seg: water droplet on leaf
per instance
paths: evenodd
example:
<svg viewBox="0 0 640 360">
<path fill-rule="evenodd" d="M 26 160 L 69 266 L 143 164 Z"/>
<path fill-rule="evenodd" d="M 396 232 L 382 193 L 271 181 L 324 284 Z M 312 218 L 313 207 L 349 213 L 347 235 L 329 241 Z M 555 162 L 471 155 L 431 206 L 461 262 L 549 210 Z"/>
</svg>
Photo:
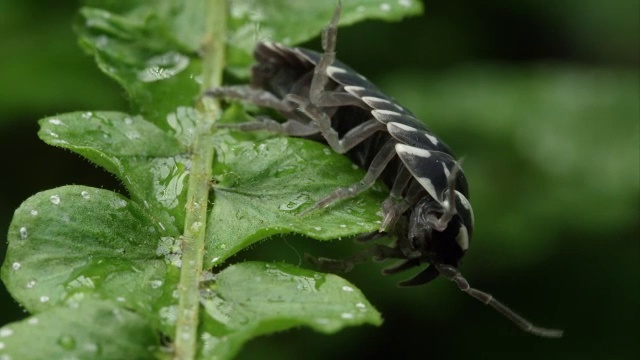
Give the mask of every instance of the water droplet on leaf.
<svg viewBox="0 0 640 360">
<path fill-rule="evenodd" d="M 175 52 L 167 52 L 167 53 L 153 57 L 147 61 L 145 69 L 138 72 L 137 79 L 143 82 L 153 82 L 167 79 L 174 76 L 184 70 L 188 66 L 190 61 L 188 57 L 182 54 Z"/>
<path fill-rule="evenodd" d="M 20 239 L 22 240 L 26 240 L 28 235 L 26 227 L 22 227 L 19 229 Z"/>
<path fill-rule="evenodd" d="M 62 347 L 67 350 L 71 350 L 75 349 L 76 345 L 76 339 L 71 336 L 67 335 L 63 335 L 58 339 L 57 343 Z"/>
</svg>

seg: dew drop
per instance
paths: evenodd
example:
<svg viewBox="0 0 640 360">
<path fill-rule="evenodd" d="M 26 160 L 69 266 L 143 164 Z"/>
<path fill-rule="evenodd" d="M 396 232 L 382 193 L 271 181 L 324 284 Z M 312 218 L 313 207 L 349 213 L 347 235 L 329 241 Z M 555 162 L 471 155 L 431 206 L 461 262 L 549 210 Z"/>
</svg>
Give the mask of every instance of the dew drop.
<svg viewBox="0 0 640 360">
<path fill-rule="evenodd" d="M 294 210 L 298 208 L 309 201 L 310 198 L 308 194 L 304 193 L 300 194 L 296 197 L 285 204 L 281 204 L 279 207 L 279 210 L 284 211 L 290 211 Z"/>
<path fill-rule="evenodd" d="M 380 9 L 383 11 L 387 12 L 391 10 L 391 6 L 387 3 L 384 3 L 380 4 Z"/>
<path fill-rule="evenodd" d="M 136 74 L 139 81 L 146 82 L 153 82 L 171 78 L 185 69 L 189 65 L 190 59 L 185 55 L 175 52 L 170 52 L 153 57 L 147 61 L 146 68 Z"/>
<path fill-rule="evenodd" d="M 31 280 L 26 283 L 26 287 L 29 289 L 33 288 L 36 284 L 36 281 L 35 280 Z"/>
<path fill-rule="evenodd" d="M 89 342 L 90 343 L 86 343 L 82 346 L 85 351 L 90 353 L 97 354 L 100 350 L 100 346 L 99 348 L 98 344 Z"/>
<path fill-rule="evenodd" d="M 367 306 L 363 303 L 359 302 L 355 304 L 356 307 L 361 309 L 365 309 L 366 307 Z"/>
<path fill-rule="evenodd" d="M 123 208 L 127 206 L 127 202 L 123 199 L 118 199 L 112 203 L 112 206 L 117 209 L 119 209 Z"/>
<path fill-rule="evenodd" d="M 196 221 L 191 224 L 191 230 L 195 232 L 196 231 L 197 231 L 201 228 L 202 224 L 201 222 Z"/>
<path fill-rule="evenodd" d="M 63 125 L 62 121 L 58 119 L 49 119 L 49 121 L 48 122 L 53 125 Z"/>
<path fill-rule="evenodd" d="M 348 286 L 346 286 L 346 285 L 342 287 L 342 290 L 346 292 L 352 292 L 355 290 L 352 287 Z"/>
<path fill-rule="evenodd" d="M 344 224 L 340 224 L 339 227 L 341 228 L 345 228 L 348 226 Z"/>
<path fill-rule="evenodd" d="M 405 7 L 410 7 L 411 5 L 411 0 L 399 0 L 398 3 L 400 6 Z"/>
<path fill-rule="evenodd" d="M 127 118 L 123 118 L 125 119 L 123 120 L 126 125 L 131 125 L 133 121 L 130 117 L 125 117 Z"/>
<path fill-rule="evenodd" d="M 323 229 L 320 227 L 315 227 L 313 228 L 317 231 L 321 231 Z"/>
<path fill-rule="evenodd" d="M 14 333 L 13 329 L 11 329 L 7 327 L 0 329 L 0 337 L 6 337 L 10 336 Z"/>
<path fill-rule="evenodd" d="M 163 281 L 161 280 L 153 280 L 149 282 L 151 283 L 150 284 L 153 289 L 156 289 L 162 286 L 163 285 Z"/>
<path fill-rule="evenodd" d="M 30 325 L 37 325 L 39 322 L 39 318 L 35 317 L 32 317 L 28 319 L 27 322 Z"/>
<path fill-rule="evenodd" d="M 158 314 L 163 321 L 169 324 L 175 324 L 175 323 L 177 319 L 177 311 L 176 306 L 166 306 L 168 307 L 164 307 L 159 310 Z"/>
<path fill-rule="evenodd" d="M 67 350 L 71 350 L 75 349 L 76 345 L 76 339 L 71 336 L 67 335 L 63 335 L 58 339 L 57 343 L 62 347 Z"/>
<path fill-rule="evenodd" d="M 27 229 L 26 227 L 22 227 L 19 229 L 20 239 L 22 240 L 26 240 L 28 235 Z"/>
<path fill-rule="evenodd" d="M 0 350 L 3 350 L 5 348 L 5 344 L 1 342 L 0 343 Z M 5 358 L 9 356 L 6 355 L 3 355 L 1 356 Z"/>
<path fill-rule="evenodd" d="M 61 200 L 59 195 L 54 195 L 50 197 L 50 200 L 52 204 L 56 205 L 60 204 L 60 202 Z"/>
<path fill-rule="evenodd" d="M 323 148 L 323 151 L 325 155 L 331 155 L 332 153 L 331 149 L 327 148 Z"/>
<path fill-rule="evenodd" d="M 116 301 L 119 302 L 125 302 L 126 300 L 126 298 L 119 296 L 120 297 L 116 297 Z"/>
<path fill-rule="evenodd" d="M 20 269 L 22 265 L 18 262 L 14 262 L 12 265 L 13 270 L 17 270 L 16 271 Z"/>
<path fill-rule="evenodd" d="M 341 316 L 342 319 L 352 319 L 354 318 L 354 314 L 350 313 L 342 313 Z"/>
<path fill-rule="evenodd" d="M 48 296 L 44 295 L 45 296 L 41 296 L 39 300 L 40 300 L 41 303 L 45 303 L 49 301 L 51 299 Z"/>
<path fill-rule="evenodd" d="M 82 114 L 82 117 L 85 119 L 90 119 L 93 115 L 93 113 L 91 112 L 86 112 Z"/>
<path fill-rule="evenodd" d="M 67 288 L 69 289 L 88 288 L 93 289 L 95 288 L 95 284 L 92 279 L 83 275 L 81 275 L 76 278 L 69 282 L 68 281 Z"/>
<path fill-rule="evenodd" d="M 89 199 L 90 197 L 89 193 L 87 191 L 83 191 L 82 190 L 81 195 L 84 199 Z"/>
<path fill-rule="evenodd" d="M 30 213 L 32 216 L 36 216 L 38 215 L 38 211 L 36 210 L 31 210 Z"/>
<path fill-rule="evenodd" d="M 131 140 L 135 140 L 141 138 L 141 136 L 139 132 L 135 131 L 129 131 L 125 133 L 125 135 L 126 137 Z"/>
</svg>

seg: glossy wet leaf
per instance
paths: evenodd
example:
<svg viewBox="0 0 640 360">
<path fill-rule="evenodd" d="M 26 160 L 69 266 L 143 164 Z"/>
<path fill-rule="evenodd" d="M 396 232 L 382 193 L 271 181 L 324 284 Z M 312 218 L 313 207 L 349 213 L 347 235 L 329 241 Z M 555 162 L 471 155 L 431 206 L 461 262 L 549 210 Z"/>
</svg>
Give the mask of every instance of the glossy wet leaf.
<svg viewBox="0 0 640 360">
<path fill-rule="evenodd" d="M 149 352 L 157 351 L 160 344 L 158 335 L 148 321 L 141 316 L 112 302 L 87 300 L 73 307 L 58 306 L 24 320 L 6 325 L 0 329 L 0 358 L 5 359 L 125 359 L 149 359 Z"/>
<path fill-rule="evenodd" d="M 109 191 L 82 186 L 65 186 L 36 194 L 24 202 L 16 211 L 8 233 L 9 246 L 6 259 L 2 269 L 2 277 L 7 287 L 16 299 L 30 312 L 38 313 L 65 303 L 76 304 L 87 298 L 110 299 L 144 314 L 159 324 L 162 319 L 161 309 L 175 301 L 170 295 L 177 283 L 177 266 L 180 260 L 179 234 L 161 229 L 152 215 L 144 208 L 122 196 Z"/>
<path fill-rule="evenodd" d="M 183 260 L 181 252 L 198 221 L 185 229 L 186 214 L 194 215 L 196 205 L 208 204 L 205 270 L 259 240 L 277 234 L 295 232 L 322 240 L 376 230 L 384 192 L 377 188 L 356 199 L 336 205 L 331 212 L 320 212 L 301 219 L 298 212 L 336 187 L 348 185 L 363 178 L 363 171 L 352 168 L 351 162 L 320 144 L 304 140 L 228 134 L 226 130 L 213 135 L 208 125 L 218 115 L 212 106 L 194 107 L 202 90 L 203 64 L 201 46 L 207 42 L 205 2 L 166 1 L 162 2 L 87 0 L 75 24 L 82 45 L 95 59 L 100 69 L 123 86 L 132 104 L 132 114 L 105 111 L 70 113 L 41 119 L 39 137 L 49 144 L 73 151 L 115 175 L 127 189 L 125 194 L 83 186 L 66 186 L 37 193 L 17 208 L 8 233 L 9 250 L 0 275 L 12 294 L 27 310 L 55 324 L 55 316 L 67 316 L 67 306 L 82 309 L 77 314 L 83 336 L 65 335 L 57 340 L 69 352 L 80 342 L 100 344 L 103 336 L 90 328 L 104 321 L 103 310 L 109 309 L 116 318 L 120 313 L 113 303 L 136 312 L 123 314 L 121 337 L 138 330 L 139 345 L 157 341 L 145 336 L 149 325 L 155 334 L 176 335 L 175 318 L 186 318 L 185 312 L 178 312 L 177 297 L 186 293 L 199 296 L 196 281 L 189 282 L 192 292 L 179 293 L 178 273 Z M 302 325 L 330 334 L 345 326 L 381 322 L 379 317 L 358 291 L 343 280 L 286 266 L 243 264 L 226 269 L 217 279 L 212 292 L 195 300 L 195 311 L 201 299 L 209 312 L 203 314 L 203 351 L 231 355 L 250 337 Z M 314 37 L 330 19 L 336 4 L 293 1 L 264 2 L 234 1 L 230 10 L 228 65 L 246 70 L 251 61 L 249 55 L 257 38 L 250 31 L 258 26 L 270 38 L 295 43 Z M 420 11 L 420 3 L 410 0 L 392 3 L 355 1 L 344 5 L 342 25 L 368 18 L 396 19 Z M 239 310 L 230 321 L 223 321 L 213 300 L 221 296 Z M 127 338 L 114 342 L 104 357 L 125 358 L 116 354 L 119 348 L 129 349 L 128 357 L 138 357 L 139 348 L 128 348 Z M 198 199 L 187 199 L 187 194 L 211 179 L 212 191 L 208 200 L 202 190 Z M 217 150 L 216 162 L 209 164 L 204 155 L 203 146 Z M 228 121 L 238 121 L 245 114 L 231 110 Z M 190 178 L 199 179 L 197 172 L 204 180 L 190 189 Z M 247 300 L 246 295 L 253 287 L 256 303 Z M 21 344 L 28 335 L 20 335 L 13 344 Z M 276 293 L 281 304 L 269 304 Z M 50 329 L 45 339 L 58 333 Z M 213 168 L 213 180 L 205 170 Z M 283 15 L 283 9 L 298 16 Z M 197 259 L 185 256 L 194 265 Z M 175 336 L 176 345 L 183 337 Z"/>
<path fill-rule="evenodd" d="M 228 62 L 227 66 L 236 72 L 247 75 L 247 65 L 252 62 L 251 55 L 257 41 L 266 39 L 283 43 L 287 45 L 295 45 L 308 40 L 316 36 L 326 27 L 336 8 L 337 1 L 278 0 L 270 1 L 240 0 L 231 2 L 231 8 L 229 22 L 230 29 Z M 422 10 L 422 2 L 415 0 L 350 0 L 342 2 L 342 15 L 340 19 L 340 25 L 349 25 L 367 19 L 383 19 L 391 21 L 396 21 L 406 16 L 420 14 Z"/>
<path fill-rule="evenodd" d="M 205 263 L 218 263 L 255 241 L 274 235 L 295 232 L 320 240 L 329 240 L 378 230 L 380 206 L 387 193 L 377 186 L 356 198 L 342 201 L 327 209 L 303 216 L 299 214 L 338 187 L 351 185 L 364 177 L 363 169 L 355 169 L 348 159 L 335 153 L 323 145 L 309 140 L 279 137 L 256 142 L 235 140 L 232 136 L 221 135 L 216 142 L 217 161 L 214 166 L 213 205 L 208 226 Z"/>
<path fill-rule="evenodd" d="M 155 226 L 175 234 L 179 233 L 184 220 L 184 205 L 186 201 L 186 188 L 187 170 L 189 166 L 188 147 L 192 141 L 188 134 L 194 133 L 199 114 L 192 109 L 186 108 L 178 108 L 175 113 L 167 115 L 169 127 L 173 127 L 171 132 L 166 132 L 141 117 L 115 112 L 81 112 L 65 114 L 41 120 L 40 137 L 49 144 L 65 148 L 75 152 L 90 160 L 118 177 L 127 189 L 131 198 L 150 211 L 156 220 Z"/>
<path fill-rule="evenodd" d="M 201 73 L 201 62 L 196 53 L 198 41 L 202 38 L 204 16 L 196 16 L 197 21 L 188 26 L 182 26 L 185 18 L 193 18 L 194 12 L 198 12 L 204 2 L 192 2 L 199 5 L 185 5 L 181 2 L 167 2 L 123 5 L 124 2 L 100 2 L 94 7 L 85 7 L 81 9 L 79 19 L 76 26 L 82 47 L 95 56 L 96 61 L 101 70 L 121 84 L 127 92 L 135 110 L 156 123 L 161 123 L 165 116 L 180 106 L 193 104 L 201 89 L 198 79 Z M 173 31 L 175 28 L 185 29 L 179 34 Z"/>
<path fill-rule="evenodd" d="M 366 299 L 360 291 L 347 281 L 334 275 L 319 273 L 284 264 L 269 264 L 257 262 L 249 262 L 231 266 L 217 274 L 207 290 L 203 301 L 205 313 L 202 353 L 203 358 L 212 358 L 229 359 L 245 341 L 258 335 L 298 327 L 304 325 L 326 334 L 332 334 L 345 327 L 366 324 L 380 325 L 382 321 L 380 315 Z"/>
</svg>

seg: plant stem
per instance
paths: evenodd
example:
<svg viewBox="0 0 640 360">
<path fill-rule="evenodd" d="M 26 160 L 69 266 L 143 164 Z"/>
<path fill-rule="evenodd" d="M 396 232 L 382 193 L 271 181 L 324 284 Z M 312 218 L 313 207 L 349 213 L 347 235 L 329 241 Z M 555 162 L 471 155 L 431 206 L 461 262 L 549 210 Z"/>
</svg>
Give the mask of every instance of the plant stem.
<svg viewBox="0 0 640 360">
<path fill-rule="evenodd" d="M 202 116 L 192 150 L 192 161 L 187 194 L 185 225 L 182 242 L 182 264 L 179 288 L 179 306 L 176 326 L 175 349 L 174 358 L 182 360 L 196 359 L 198 342 L 199 284 L 203 267 L 204 245 L 213 154 L 212 125 L 219 116 L 220 110 L 218 101 L 212 98 L 202 98 L 198 106 Z M 226 0 L 206 0 L 206 29 L 203 41 L 203 79 L 202 92 L 209 88 L 221 85 L 222 73 L 224 66 L 224 52 L 226 21 Z"/>
</svg>

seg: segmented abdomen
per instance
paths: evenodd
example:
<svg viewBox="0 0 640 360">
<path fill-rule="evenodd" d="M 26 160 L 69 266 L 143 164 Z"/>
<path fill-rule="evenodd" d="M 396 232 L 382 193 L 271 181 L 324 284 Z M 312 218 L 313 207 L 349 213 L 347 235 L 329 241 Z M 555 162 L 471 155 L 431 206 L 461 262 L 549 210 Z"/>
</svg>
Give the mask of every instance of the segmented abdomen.
<svg viewBox="0 0 640 360">
<path fill-rule="evenodd" d="M 359 106 L 340 106 L 332 109 L 331 117 L 332 127 L 342 136 L 357 125 L 374 118 L 387 126 L 387 131 L 379 131 L 346 153 L 353 162 L 366 169 L 380 149 L 391 138 L 412 148 L 427 150 L 435 154 L 442 154 L 446 159 L 445 168 L 450 165 L 455 157 L 449 147 L 430 131 L 428 127 L 414 116 L 408 109 L 398 104 L 364 77 L 336 59 L 327 70 L 330 80 L 326 90 L 349 93 L 360 100 Z M 262 88 L 282 98 L 288 94 L 308 95 L 308 90 L 316 64 L 320 61 L 322 54 L 303 48 L 293 48 L 270 42 L 263 42 L 256 45 L 255 54 L 258 64 L 254 67 L 253 86 Z M 388 187 L 392 186 L 398 172 L 405 164 L 396 156 L 385 169 L 380 178 Z M 424 169 L 410 169 L 414 176 L 413 182 L 421 179 L 421 170 L 425 172 L 422 181 L 434 178 L 434 171 L 443 174 L 449 170 L 426 168 Z M 463 173 L 456 180 L 456 190 L 468 197 L 468 186 Z M 433 192 L 426 189 L 433 198 L 439 197 Z M 323 137 L 319 136 L 313 138 L 324 143 Z"/>
</svg>

